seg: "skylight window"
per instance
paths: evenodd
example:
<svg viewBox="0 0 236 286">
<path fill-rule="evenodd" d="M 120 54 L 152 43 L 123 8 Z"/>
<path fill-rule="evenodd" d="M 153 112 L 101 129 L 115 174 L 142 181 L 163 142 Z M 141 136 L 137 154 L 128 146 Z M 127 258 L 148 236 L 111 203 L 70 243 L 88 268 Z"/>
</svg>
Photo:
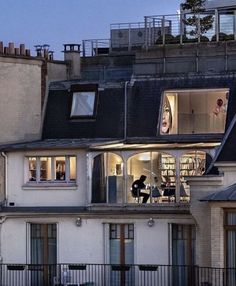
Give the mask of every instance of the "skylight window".
<svg viewBox="0 0 236 286">
<path fill-rule="evenodd" d="M 95 104 L 96 92 L 94 91 L 82 91 L 78 92 L 74 92 L 73 95 L 71 113 L 71 117 L 81 117 L 85 116 L 87 117 L 94 116 Z"/>
</svg>

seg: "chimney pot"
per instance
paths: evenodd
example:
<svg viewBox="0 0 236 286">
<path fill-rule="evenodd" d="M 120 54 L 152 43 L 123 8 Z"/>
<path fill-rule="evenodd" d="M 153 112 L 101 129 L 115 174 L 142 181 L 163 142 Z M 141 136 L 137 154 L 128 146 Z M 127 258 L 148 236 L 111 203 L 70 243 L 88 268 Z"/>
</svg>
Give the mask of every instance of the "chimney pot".
<svg viewBox="0 0 236 286">
<path fill-rule="evenodd" d="M 36 56 L 38 57 L 42 57 L 42 45 L 36 45 L 34 46 L 36 51 Z"/>
<path fill-rule="evenodd" d="M 20 49 L 19 48 L 15 48 L 15 55 L 20 55 Z"/>
<path fill-rule="evenodd" d="M 3 43 L 4 42 L 0 41 L 0 53 L 3 53 L 4 52 Z"/>
<path fill-rule="evenodd" d="M 54 51 L 48 51 L 49 56 L 49 60 L 53 60 L 54 56 L 53 53 L 54 55 Z"/>
<path fill-rule="evenodd" d="M 26 56 L 30 56 L 30 49 L 27 49 L 25 50 Z"/>
<path fill-rule="evenodd" d="M 12 54 L 12 56 L 15 52 L 14 47 L 14 43 L 10 42 L 8 46 L 9 46 L 9 54 Z"/>
<path fill-rule="evenodd" d="M 65 62 L 67 62 L 69 67 L 69 71 L 68 76 L 69 74 L 69 79 L 74 79 L 81 78 L 81 72 L 80 67 L 81 63 L 80 54 L 80 44 L 64 44 L 64 58 Z"/>
<path fill-rule="evenodd" d="M 24 44 L 20 44 L 20 55 L 25 55 L 25 45 Z"/>
<path fill-rule="evenodd" d="M 4 47 L 4 54 L 9 54 L 9 48 L 8 47 Z"/>
</svg>

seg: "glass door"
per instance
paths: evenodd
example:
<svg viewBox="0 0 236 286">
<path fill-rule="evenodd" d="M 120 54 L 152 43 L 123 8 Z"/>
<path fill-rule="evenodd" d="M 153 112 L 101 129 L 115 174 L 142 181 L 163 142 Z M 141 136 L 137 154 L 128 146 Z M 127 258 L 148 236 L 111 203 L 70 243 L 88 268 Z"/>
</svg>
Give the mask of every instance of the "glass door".
<svg viewBox="0 0 236 286">
<path fill-rule="evenodd" d="M 183 286 L 194 285 L 194 274 L 191 266 L 195 266 L 195 248 L 196 234 L 196 230 L 194 225 L 189 225 L 173 224 L 172 227 L 172 268 L 173 286 Z"/>
<path fill-rule="evenodd" d="M 111 266 L 110 285 L 115 286 L 135 285 L 134 276 L 134 270 L 132 265 L 134 264 L 134 228 L 133 224 L 110 224 L 110 262 Z"/>
<path fill-rule="evenodd" d="M 53 279 L 56 275 L 57 251 L 57 238 L 56 231 L 57 229 L 56 224 L 31 224 L 31 233 L 30 231 L 31 239 L 31 264 L 30 268 L 31 272 L 31 277 L 32 285 L 43 286 L 48 286 L 53 285 Z"/>
</svg>

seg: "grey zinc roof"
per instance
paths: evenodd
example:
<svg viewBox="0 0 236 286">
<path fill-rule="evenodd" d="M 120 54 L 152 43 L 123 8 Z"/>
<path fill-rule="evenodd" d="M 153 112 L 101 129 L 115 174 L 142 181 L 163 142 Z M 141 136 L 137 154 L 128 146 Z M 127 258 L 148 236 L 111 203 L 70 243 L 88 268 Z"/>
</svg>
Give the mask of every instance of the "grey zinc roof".
<svg viewBox="0 0 236 286">
<path fill-rule="evenodd" d="M 114 140 L 114 138 L 110 139 L 111 138 L 100 138 L 92 139 L 86 138 L 82 138 L 80 139 L 49 139 L 30 142 L 19 143 L 3 145 L 0 145 L 0 151 L 10 151 L 25 150 L 56 149 L 60 149 L 67 148 L 65 149 L 82 148 L 87 148 L 100 145 L 100 144 L 104 145 L 105 144 L 113 144 L 122 142 L 122 140 Z"/>
<path fill-rule="evenodd" d="M 236 183 L 232 185 L 231 185 L 224 189 L 220 191 L 218 191 L 212 194 L 206 196 L 199 200 L 202 201 L 216 202 L 219 201 L 236 201 Z"/>
<path fill-rule="evenodd" d="M 123 127 L 127 127 L 126 134 L 129 139 L 134 138 L 153 138 L 159 135 L 158 128 L 161 115 L 161 103 L 163 92 L 167 90 L 194 89 L 229 88 L 229 101 L 227 115 L 226 128 L 229 124 L 235 114 L 236 98 L 232 95 L 236 94 L 236 75 L 204 76 L 194 76 L 187 77 L 176 77 L 144 78 L 135 81 L 128 85 L 127 92 L 127 124 L 125 124 L 125 86 L 123 81 L 118 85 L 99 85 L 97 112 L 94 120 L 71 119 L 70 114 L 72 99 L 72 92 L 69 85 L 76 85 L 76 82 L 64 82 L 51 85 L 46 108 L 42 135 L 42 139 L 91 138 L 123 138 L 125 132 Z M 205 140 L 207 134 L 202 134 L 198 140 Z M 191 137 L 185 137 L 186 142 L 191 142 Z M 182 140 L 183 134 L 176 139 L 177 140 Z M 168 136 L 168 140 L 173 140 L 176 138 Z M 84 82 L 77 82 L 77 85 L 84 84 Z M 192 133 L 195 141 L 197 135 Z M 213 134 L 215 137 L 219 134 Z"/>
<path fill-rule="evenodd" d="M 213 172 L 214 164 L 218 162 L 236 162 L 236 150 L 235 146 L 236 138 L 236 115 L 235 115 L 232 120 L 225 134 L 222 142 L 219 148 L 218 149 L 216 154 L 212 162 L 207 171 L 207 174 L 211 174 Z"/>
</svg>

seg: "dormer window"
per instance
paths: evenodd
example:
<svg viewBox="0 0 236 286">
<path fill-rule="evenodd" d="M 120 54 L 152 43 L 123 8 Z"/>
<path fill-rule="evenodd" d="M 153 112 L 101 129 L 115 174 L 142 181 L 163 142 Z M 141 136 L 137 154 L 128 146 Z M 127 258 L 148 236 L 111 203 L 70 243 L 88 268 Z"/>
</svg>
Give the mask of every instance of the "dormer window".
<svg viewBox="0 0 236 286">
<path fill-rule="evenodd" d="M 71 113 L 71 117 L 84 116 L 92 116 L 94 115 L 95 97 L 96 93 L 91 91 L 89 92 L 74 92 L 73 95 Z"/>
<path fill-rule="evenodd" d="M 97 89 L 98 89 L 97 85 L 75 85 L 71 87 L 72 92 L 73 92 L 72 96 L 72 100 L 70 117 L 73 118 L 86 118 L 95 117 L 96 113 L 97 99 Z"/>
<path fill-rule="evenodd" d="M 218 133 L 224 133 L 227 112 L 229 89 L 196 89 L 194 90 L 173 90 L 165 91 L 163 98 L 161 117 L 158 129 L 161 135 L 180 134 L 195 134 Z"/>
</svg>

